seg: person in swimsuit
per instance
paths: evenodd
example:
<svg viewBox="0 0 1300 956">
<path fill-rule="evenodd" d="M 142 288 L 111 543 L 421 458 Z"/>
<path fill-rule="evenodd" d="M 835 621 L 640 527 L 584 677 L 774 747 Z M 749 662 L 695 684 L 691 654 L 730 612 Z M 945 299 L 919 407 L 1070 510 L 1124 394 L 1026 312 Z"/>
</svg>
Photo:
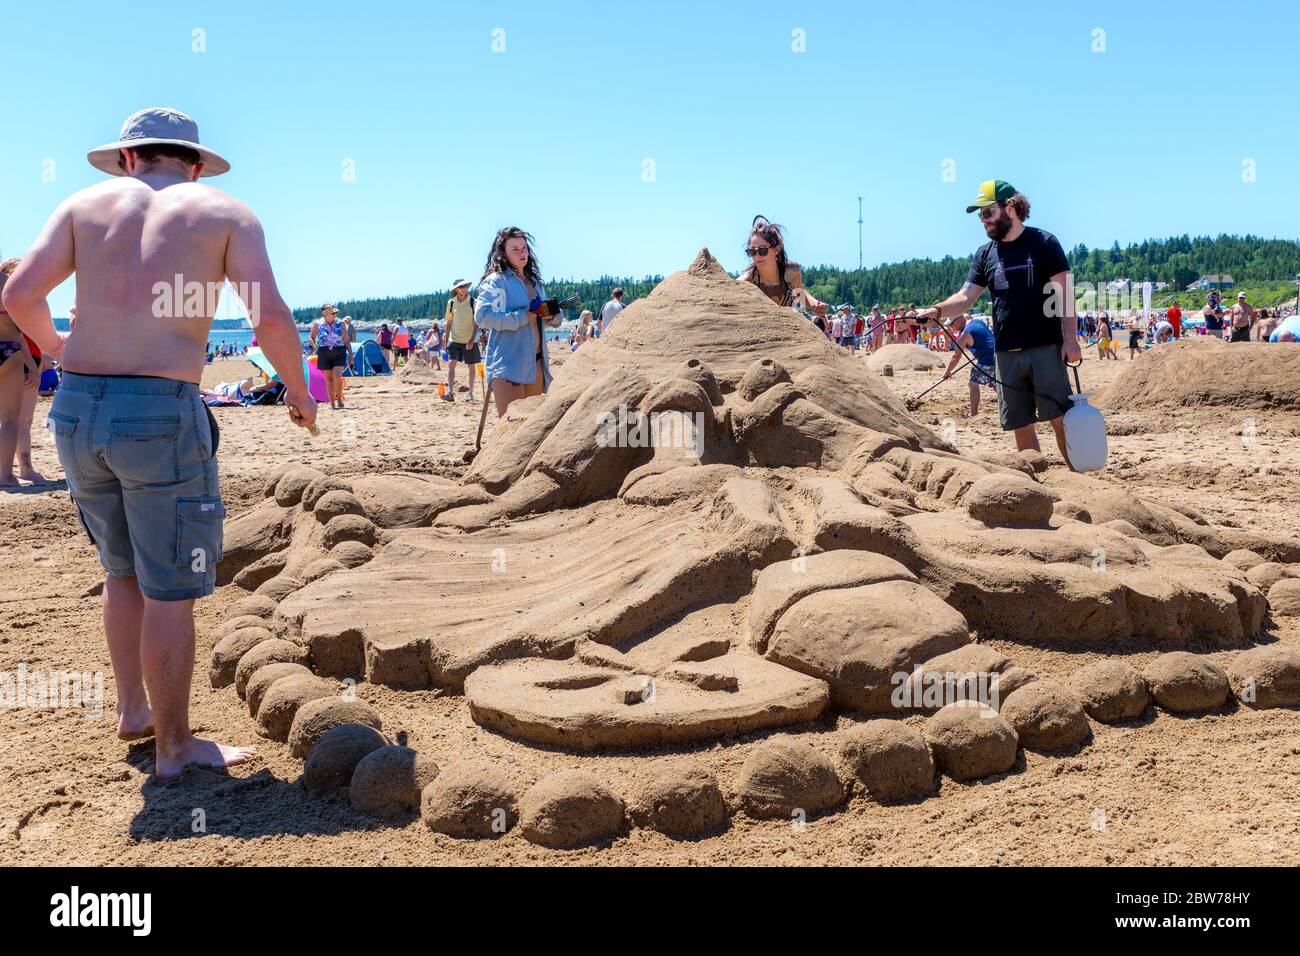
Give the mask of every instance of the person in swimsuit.
<svg viewBox="0 0 1300 956">
<path fill-rule="evenodd" d="M 1117 361 L 1117 354 L 1114 349 L 1111 326 L 1108 319 L 1102 317 L 1098 322 L 1098 351 L 1099 359 L 1109 358 Z"/>
<path fill-rule="evenodd" d="M 1137 315 L 1133 315 L 1128 321 L 1129 333 L 1129 346 L 1130 360 L 1132 360 L 1140 354 L 1143 346 L 1143 331 L 1139 325 L 1139 319 Z"/>
<path fill-rule="evenodd" d="M 311 325 L 310 340 L 317 352 L 317 367 L 326 378 L 331 409 L 344 409 L 343 394 L 343 371 L 352 364 L 352 344 L 350 330 L 346 324 L 338 320 L 339 309 L 331 304 L 322 308 L 322 318 Z"/>
<path fill-rule="evenodd" d="M 393 347 L 393 333 L 387 323 L 382 323 L 376 335 L 376 340 L 381 349 L 384 353 L 386 361 L 392 366 L 394 362 Z"/>
<path fill-rule="evenodd" d="M 1254 309 L 1248 304 L 1244 291 L 1237 294 L 1237 301 L 1230 310 L 1231 331 L 1229 341 L 1234 343 L 1251 341 L 1251 332 L 1256 320 Z"/>
<path fill-rule="evenodd" d="M 22 481 L 43 484 L 45 480 L 33 467 L 31 453 L 31 427 L 35 410 L 42 358 L 39 348 L 34 351 L 29 339 L 20 332 L 9 315 L 0 309 L 0 489 L 19 487 Z M 0 294 L 8 277 L 18 266 L 20 259 L 9 259 L 0 264 Z M 18 474 L 14 473 L 15 456 L 18 462 Z"/>
<path fill-rule="evenodd" d="M 594 314 L 589 310 L 582 310 L 579 318 L 579 322 L 574 335 L 574 348 L 578 347 L 592 337 Z"/>
<path fill-rule="evenodd" d="M 754 218 L 745 251 L 752 264 L 739 275 L 738 281 L 749 282 L 756 286 L 772 301 L 779 306 L 804 308 L 822 318 L 826 315 L 827 305 L 814 297 L 803 287 L 801 266 L 788 258 L 784 244 L 782 227 L 772 223 L 761 215 Z"/>
<path fill-rule="evenodd" d="M 559 314 L 546 318 L 541 312 L 547 297 L 541 278 L 540 266 L 532 249 L 533 237 L 519 227 L 506 227 L 497 232 L 488 256 L 484 275 L 479 283 L 474 318 L 476 326 L 488 331 L 485 359 L 487 386 L 493 397 L 499 417 L 503 417 L 511 404 L 520 399 L 544 394 L 551 381 L 545 334 L 545 327 L 559 327 L 563 320 Z"/>
</svg>

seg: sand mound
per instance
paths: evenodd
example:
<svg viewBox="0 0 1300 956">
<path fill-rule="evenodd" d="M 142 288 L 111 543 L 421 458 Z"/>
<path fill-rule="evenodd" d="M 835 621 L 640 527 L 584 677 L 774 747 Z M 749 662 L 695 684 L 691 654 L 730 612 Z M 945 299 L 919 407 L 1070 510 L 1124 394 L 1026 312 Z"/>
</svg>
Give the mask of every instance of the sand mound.
<svg viewBox="0 0 1300 956">
<path fill-rule="evenodd" d="M 1156 405 L 1205 406 L 1300 411 L 1300 349 L 1262 343 L 1228 343 L 1210 340 L 1203 342 L 1187 340 L 1158 346 L 1131 363 L 1099 397 L 1097 404 L 1105 410 L 1142 410 Z"/>
<path fill-rule="evenodd" d="M 944 368 L 950 359 L 930 350 L 914 344 L 900 343 L 887 345 L 873 353 L 866 361 L 868 368 L 879 375 L 886 365 L 891 366 L 895 371 L 904 370 L 920 371 Z"/>
<path fill-rule="evenodd" d="M 413 385 L 435 385 L 446 382 L 447 371 L 445 366 L 439 370 L 433 369 L 431 365 L 418 358 L 412 358 L 396 370 L 395 377 L 404 384 Z"/>
</svg>

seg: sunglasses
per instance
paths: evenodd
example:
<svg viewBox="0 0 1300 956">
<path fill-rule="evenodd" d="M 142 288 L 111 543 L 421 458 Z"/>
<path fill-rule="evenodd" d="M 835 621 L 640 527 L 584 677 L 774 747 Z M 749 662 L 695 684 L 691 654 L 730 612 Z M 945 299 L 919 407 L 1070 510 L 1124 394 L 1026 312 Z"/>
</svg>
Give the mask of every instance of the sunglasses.
<svg viewBox="0 0 1300 956">
<path fill-rule="evenodd" d="M 1001 203 L 981 208 L 978 213 L 980 219 L 984 221 L 992 219 L 1001 207 Z"/>
<path fill-rule="evenodd" d="M 769 255 L 773 247 L 766 245 L 762 245 L 755 247 L 746 247 L 745 251 L 748 257 L 763 256 Z"/>
</svg>

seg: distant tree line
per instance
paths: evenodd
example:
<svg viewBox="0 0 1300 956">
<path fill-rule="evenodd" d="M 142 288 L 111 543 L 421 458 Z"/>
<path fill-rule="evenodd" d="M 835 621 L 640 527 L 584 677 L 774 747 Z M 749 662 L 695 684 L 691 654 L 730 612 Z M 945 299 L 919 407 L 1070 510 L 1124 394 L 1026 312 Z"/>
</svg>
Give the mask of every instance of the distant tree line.
<svg viewBox="0 0 1300 956">
<path fill-rule="evenodd" d="M 1120 246 L 1116 241 L 1109 250 L 1078 244 L 1067 252 L 1076 282 L 1104 283 L 1123 278 L 1169 283 L 1171 293 L 1179 293 L 1202 275 L 1232 275 L 1238 287 L 1255 283 L 1293 281 L 1300 268 L 1300 242 L 1251 236 L 1192 237 L 1186 235 Z M 923 307 L 947 296 L 961 287 L 969 271 L 969 257 L 940 259 L 915 259 L 863 269 L 846 270 L 831 266 L 804 266 L 804 283 L 814 295 L 834 306 L 845 302 L 864 309 L 878 303 L 885 308 L 913 303 Z M 399 318 L 418 322 L 443 318 L 450 289 L 428 294 L 337 302 L 342 313 L 361 323 L 393 322 Z M 594 280 L 552 279 L 547 284 L 548 293 L 562 299 L 577 294 L 583 307 L 596 312 L 609 299 L 614 286 L 623 287 L 626 303 L 649 294 L 663 276 L 649 276 L 639 279 L 604 276 Z M 303 324 L 318 318 L 320 305 L 293 310 L 295 319 Z"/>
</svg>

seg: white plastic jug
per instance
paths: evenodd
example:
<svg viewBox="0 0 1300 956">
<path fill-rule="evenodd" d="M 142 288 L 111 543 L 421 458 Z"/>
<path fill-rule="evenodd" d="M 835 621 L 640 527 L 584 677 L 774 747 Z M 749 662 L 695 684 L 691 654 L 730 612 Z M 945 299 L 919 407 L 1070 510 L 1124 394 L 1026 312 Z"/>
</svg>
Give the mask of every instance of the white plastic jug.
<svg viewBox="0 0 1300 956">
<path fill-rule="evenodd" d="M 1070 396 L 1075 405 L 1064 415 L 1063 424 L 1070 463 L 1078 472 L 1100 471 L 1105 465 L 1108 453 L 1107 439 L 1104 419 L 1100 411 L 1088 403 L 1089 393 L 1075 393 Z"/>
</svg>

